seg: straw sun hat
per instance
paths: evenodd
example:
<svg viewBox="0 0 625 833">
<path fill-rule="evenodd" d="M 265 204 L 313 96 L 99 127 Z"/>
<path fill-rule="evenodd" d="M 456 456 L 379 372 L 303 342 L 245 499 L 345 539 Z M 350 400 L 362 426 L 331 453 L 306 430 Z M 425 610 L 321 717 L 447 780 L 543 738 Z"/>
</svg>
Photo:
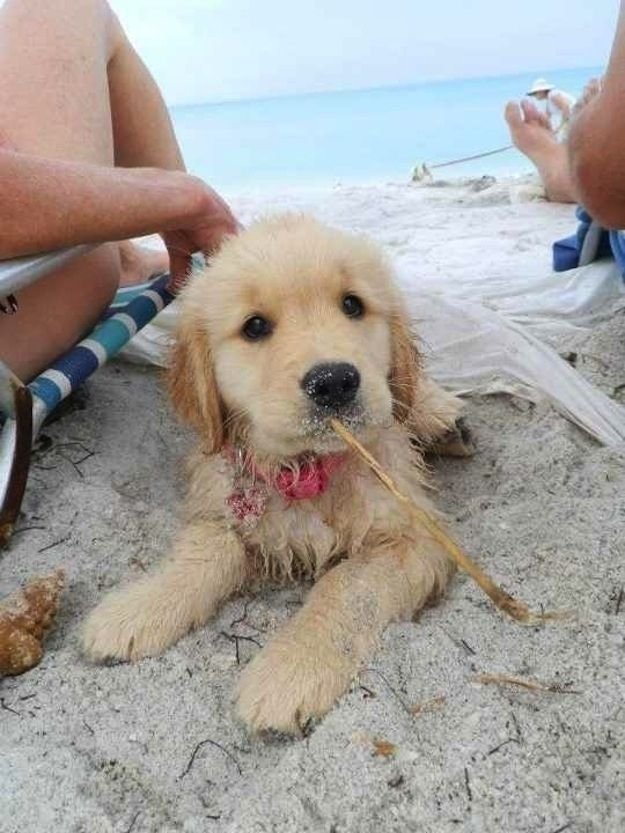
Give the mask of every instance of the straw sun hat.
<svg viewBox="0 0 625 833">
<path fill-rule="evenodd" d="M 527 91 L 527 95 L 531 96 L 537 93 L 542 92 L 548 92 L 556 88 L 554 86 L 542 78 L 537 78 L 533 83 L 531 89 Z"/>
</svg>

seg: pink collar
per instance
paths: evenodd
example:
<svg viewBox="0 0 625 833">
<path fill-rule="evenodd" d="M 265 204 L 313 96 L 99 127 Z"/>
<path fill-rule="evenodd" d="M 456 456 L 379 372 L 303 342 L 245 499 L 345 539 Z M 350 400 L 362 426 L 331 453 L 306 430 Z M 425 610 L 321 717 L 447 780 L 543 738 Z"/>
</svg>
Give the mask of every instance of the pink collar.
<svg viewBox="0 0 625 833">
<path fill-rule="evenodd" d="M 344 465 L 347 455 L 343 453 L 337 453 L 307 458 L 301 462 L 296 472 L 288 468 L 281 469 L 272 479 L 270 485 L 287 501 L 312 499 L 321 495 L 328 489 L 331 476 Z"/>
<path fill-rule="evenodd" d="M 269 474 L 256 465 L 252 458 L 230 447 L 226 447 L 224 453 L 231 462 L 241 460 L 241 464 L 255 480 L 260 480 L 272 488 L 286 501 L 308 500 L 322 495 L 329 487 L 331 476 L 344 465 L 348 454 L 338 453 L 323 455 L 313 455 L 304 457 L 294 469 L 283 467 L 276 472 Z"/>
</svg>

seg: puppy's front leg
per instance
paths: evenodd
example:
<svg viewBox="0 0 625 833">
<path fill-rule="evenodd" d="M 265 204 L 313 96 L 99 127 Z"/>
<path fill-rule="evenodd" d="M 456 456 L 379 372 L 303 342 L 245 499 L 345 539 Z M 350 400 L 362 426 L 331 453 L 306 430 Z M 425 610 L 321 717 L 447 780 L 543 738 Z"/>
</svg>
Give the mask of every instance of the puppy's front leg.
<svg viewBox="0 0 625 833">
<path fill-rule="evenodd" d="M 237 710 L 240 717 L 253 730 L 273 729 L 295 734 L 312 718 L 324 714 L 347 689 L 353 678 L 371 654 L 386 625 L 392 620 L 409 617 L 433 595 L 442 591 L 452 571 L 447 555 L 429 539 L 398 542 L 393 548 L 384 547 L 366 556 L 343 562 L 326 574 L 312 590 L 305 605 L 247 667 L 240 682 Z"/>
<path fill-rule="evenodd" d="M 151 575 L 107 596 L 88 618 L 83 633 L 83 650 L 93 661 L 109 658 L 135 660 L 144 656 L 158 654 L 193 628 L 204 623 L 214 613 L 221 602 L 243 584 L 247 572 L 244 548 L 237 534 L 214 522 L 195 522 L 186 527 L 177 541 L 172 558 L 161 566 Z"/>
</svg>

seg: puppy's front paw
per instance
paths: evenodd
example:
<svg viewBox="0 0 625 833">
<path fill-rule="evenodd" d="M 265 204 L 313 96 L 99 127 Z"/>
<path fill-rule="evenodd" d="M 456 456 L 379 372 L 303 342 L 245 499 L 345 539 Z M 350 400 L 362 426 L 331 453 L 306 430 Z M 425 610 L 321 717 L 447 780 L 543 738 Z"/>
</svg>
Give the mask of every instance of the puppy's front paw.
<svg viewBox="0 0 625 833">
<path fill-rule="evenodd" d="M 356 670 L 346 658 L 341 656 L 333 649 L 318 645 L 314 648 L 278 637 L 265 648 L 248 666 L 243 673 L 238 689 L 237 714 L 252 731 L 274 730 L 291 734 L 300 734 L 310 719 L 323 716 L 347 689 Z"/>
<path fill-rule="evenodd" d="M 119 591 L 111 594 L 90 614 L 85 623 L 82 636 L 82 648 L 85 655 L 94 661 L 102 661 L 108 659 L 129 660 L 134 661 L 146 656 L 159 654 L 175 639 L 166 615 L 163 616 L 159 606 L 151 604 L 145 593 L 138 593 L 131 587 L 126 590 Z"/>
</svg>

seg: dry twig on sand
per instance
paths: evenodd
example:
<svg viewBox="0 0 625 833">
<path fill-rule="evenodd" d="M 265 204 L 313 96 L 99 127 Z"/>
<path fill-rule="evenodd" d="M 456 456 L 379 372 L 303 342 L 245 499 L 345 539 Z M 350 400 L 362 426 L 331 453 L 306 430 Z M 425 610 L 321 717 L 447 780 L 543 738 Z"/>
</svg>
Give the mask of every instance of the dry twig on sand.
<svg viewBox="0 0 625 833">
<path fill-rule="evenodd" d="M 410 713 L 414 716 L 418 716 L 425 713 L 431 712 L 443 707 L 446 702 L 446 696 L 440 695 L 423 702 L 414 704 L 410 708 Z"/>
<path fill-rule="evenodd" d="M 546 692 L 560 694 L 579 694 L 580 692 L 572 689 L 566 688 L 559 684 L 548 684 L 528 679 L 506 675 L 492 674 L 479 674 L 472 678 L 474 682 L 483 684 L 506 685 L 520 687 L 532 691 Z"/>
<path fill-rule="evenodd" d="M 23 673 L 39 663 L 43 655 L 42 641 L 45 631 L 49 628 L 58 609 L 60 594 L 64 584 L 64 573 L 59 570 L 50 576 L 32 580 L 22 588 L 0 602 L 0 676 L 13 676 Z"/>
<path fill-rule="evenodd" d="M 517 600 L 500 587 L 452 540 L 431 515 L 418 506 L 398 489 L 393 481 L 376 460 L 339 420 L 331 419 L 331 427 L 366 463 L 380 481 L 410 513 L 429 533 L 433 539 L 443 547 L 458 566 L 472 577 L 498 608 L 522 623 L 531 624 L 562 617 L 560 613 L 532 613 L 524 603 Z"/>
</svg>

